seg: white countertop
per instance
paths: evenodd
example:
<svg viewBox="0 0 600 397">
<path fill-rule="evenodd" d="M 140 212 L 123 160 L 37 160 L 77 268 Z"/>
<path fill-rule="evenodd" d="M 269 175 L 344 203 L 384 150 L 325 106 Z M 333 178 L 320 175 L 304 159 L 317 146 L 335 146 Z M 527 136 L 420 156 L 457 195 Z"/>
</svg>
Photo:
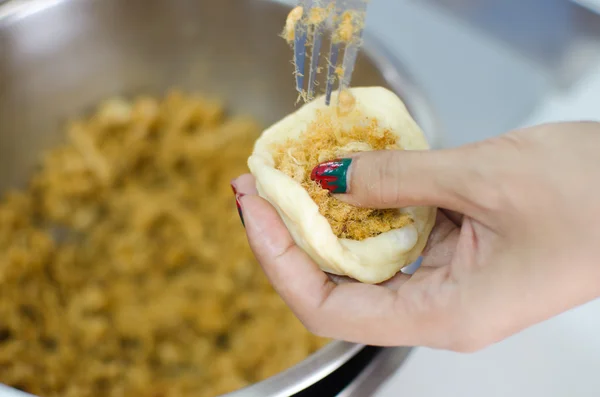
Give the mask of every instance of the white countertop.
<svg viewBox="0 0 600 397">
<path fill-rule="evenodd" d="M 439 396 L 448 397 L 538 397 L 596 397 L 600 396 L 600 299 L 570 311 L 541 324 L 537 325 L 494 346 L 473 354 L 460 354 L 423 348 L 416 348 L 405 364 L 380 390 L 374 397 L 435 397 Z M 529 125 L 554 121 L 579 120 L 600 120 L 600 63 L 594 71 L 585 77 L 566 94 L 549 96 L 523 125 Z M 593 2 L 600 5 L 600 0 L 586 0 L 587 4 Z"/>
</svg>

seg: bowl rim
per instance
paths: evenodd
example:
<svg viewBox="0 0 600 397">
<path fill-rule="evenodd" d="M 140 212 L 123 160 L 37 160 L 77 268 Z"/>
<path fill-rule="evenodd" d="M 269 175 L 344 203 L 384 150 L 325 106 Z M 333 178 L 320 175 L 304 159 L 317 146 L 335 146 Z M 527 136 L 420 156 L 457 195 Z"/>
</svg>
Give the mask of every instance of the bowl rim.
<svg viewBox="0 0 600 397">
<path fill-rule="evenodd" d="M 309 387 L 338 369 L 367 345 L 338 340 L 334 340 L 295 365 L 271 377 L 238 390 L 223 395 L 220 397 L 289 397 Z M 385 45 L 372 34 L 367 27 L 363 35 L 363 44 L 360 50 L 376 67 L 391 90 L 401 97 L 411 115 L 423 130 L 432 148 L 440 148 L 445 146 L 440 122 L 431 103 L 421 89 L 414 83 L 415 79 Z M 16 22 L 28 16 L 68 1 L 95 1 L 93 0 L 0 0 L 0 26 Z M 8 397 L 37 397 L 7 386 L 0 383 L 0 393 Z M 267 1 L 283 9 L 290 10 L 292 6 L 280 0 L 257 0 Z"/>
</svg>

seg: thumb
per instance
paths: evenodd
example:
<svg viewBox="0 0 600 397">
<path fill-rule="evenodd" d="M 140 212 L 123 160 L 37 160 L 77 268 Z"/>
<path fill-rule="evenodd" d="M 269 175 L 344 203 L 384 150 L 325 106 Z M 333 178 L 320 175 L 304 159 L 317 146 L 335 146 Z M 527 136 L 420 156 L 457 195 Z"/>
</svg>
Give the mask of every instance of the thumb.
<svg viewBox="0 0 600 397">
<path fill-rule="evenodd" d="M 470 209 L 474 190 L 482 179 L 481 173 L 477 171 L 474 150 L 467 147 L 432 151 L 398 151 L 394 150 L 363 152 L 354 154 L 346 158 L 326 162 L 319 165 L 312 171 L 311 178 L 333 193 L 341 200 L 360 207 L 377 208 L 397 208 L 416 205 L 436 206 L 464 213 Z"/>
</svg>

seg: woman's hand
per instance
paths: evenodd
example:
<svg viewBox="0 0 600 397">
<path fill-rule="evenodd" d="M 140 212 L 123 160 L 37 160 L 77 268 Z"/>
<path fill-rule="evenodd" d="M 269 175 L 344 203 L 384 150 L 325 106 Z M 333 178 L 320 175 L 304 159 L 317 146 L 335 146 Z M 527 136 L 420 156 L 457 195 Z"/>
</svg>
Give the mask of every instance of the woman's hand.
<svg viewBox="0 0 600 397">
<path fill-rule="evenodd" d="M 421 267 L 412 275 L 400 274 L 381 285 L 368 285 L 326 275 L 294 242 L 274 208 L 256 194 L 253 178 L 247 174 L 233 181 L 251 247 L 276 290 L 310 331 L 321 336 L 374 345 L 419 345 L 465 352 L 477 350 L 511 335 L 527 327 L 600 296 L 600 124 L 583 122 L 544 125 L 512 132 L 492 139 L 454 149 L 419 152 L 368 152 L 355 156 L 350 167 L 347 193 L 338 196 L 340 200 L 369 208 L 387 208 L 429 204 L 442 208 L 424 253 Z"/>
</svg>

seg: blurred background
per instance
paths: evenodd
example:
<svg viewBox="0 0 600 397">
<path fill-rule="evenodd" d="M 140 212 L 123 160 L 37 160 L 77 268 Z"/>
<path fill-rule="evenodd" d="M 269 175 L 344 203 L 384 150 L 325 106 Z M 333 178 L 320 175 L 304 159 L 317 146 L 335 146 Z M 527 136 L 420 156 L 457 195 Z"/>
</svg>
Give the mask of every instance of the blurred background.
<svg viewBox="0 0 600 397">
<path fill-rule="evenodd" d="M 526 120 L 550 97 L 567 93 L 597 68 L 600 51 L 600 17 L 595 11 L 600 3 L 596 0 L 575 1 L 560 0 L 370 0 L 367 18 L 367 30 L 392 50 L 395 56 L 403 62 L 433 103 L 446 131 L 449 145 L 456 145 L 494 135 L 515 127 Z M 295 1 L 284 1 L 291 4 Z"/>
</svg>

